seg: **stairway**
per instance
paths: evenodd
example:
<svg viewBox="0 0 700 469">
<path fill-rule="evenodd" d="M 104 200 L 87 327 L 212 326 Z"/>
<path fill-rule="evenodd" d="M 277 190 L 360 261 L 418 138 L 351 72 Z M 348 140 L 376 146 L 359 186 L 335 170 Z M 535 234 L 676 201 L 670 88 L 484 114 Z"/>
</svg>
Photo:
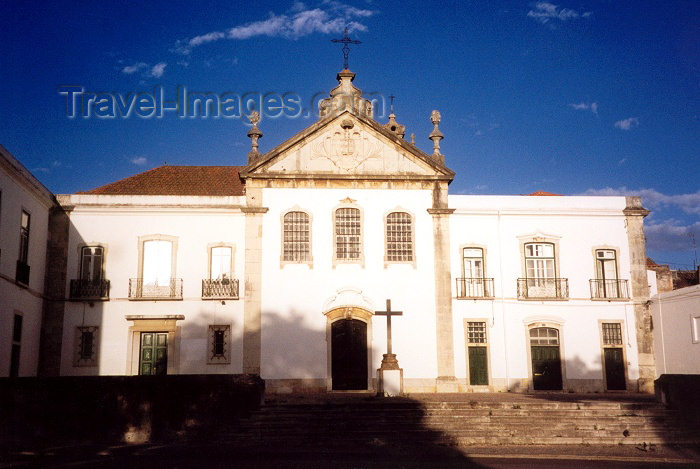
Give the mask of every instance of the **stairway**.
<svg viewBox="0 0 700 469">
<path fill-rule="evenodd" d="M 415 446 L 452 447 L 503 445 L 638 445 L 646 448 L 650 445 L 691 445 L 700 443 L 700 428 L 687 422 L 675 411 L 666 408 L 647 397 L 572 395 L 461 394 L 457 395 L 419 395 L 403 398 L 380 398 L 365 396 L 326 395 L 303 399 L 290 398 L 269 402 L 244 422 L 241 428 L 225 436 L 228 443 L 233 441 L 242 446 L 263 445 L 278 448 L 379 448 L 383 447 L 404 448 Z"/>
</svg>

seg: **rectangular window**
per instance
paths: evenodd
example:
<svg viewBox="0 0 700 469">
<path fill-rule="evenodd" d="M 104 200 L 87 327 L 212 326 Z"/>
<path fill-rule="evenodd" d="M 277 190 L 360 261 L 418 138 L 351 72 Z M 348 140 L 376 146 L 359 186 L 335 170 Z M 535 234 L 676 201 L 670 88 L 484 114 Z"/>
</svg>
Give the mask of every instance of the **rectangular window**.
<svg viewBox="0 0 700 469">
<path fill-rule="evenodd" d="M 698 317 L 693 317 L 691 318 L 692 324 L 691 323 L 692 329 L 692 333 L 693 343 L 700 343 L 700 316 Z"/>
<path fill-rule="evenodd" d="M 143 254 L 143 281 L 144 285 L 169 286 L 172 275 L 172 242 L 163 240 L 144 241 Z"/>
<path fill-rule="evenodd" d="M 18 260 L 24 264 L 28 264 L 28 251 L 29 247 L 30 225 L 30 214 L 23 210 L 22 211 L 21 217 L 20 240 L 19 256 Z"/>
<path fill-rule="evenodd" d="M 90 282 L 99 283 L 102 279 L 103 262 L 104 254 L 104 249 L 101 247 L 89 247 L 87 246 L 82 248 L 81 253 L 81 266 L 80 279 L 86 282 Z"/>
<path fill-rule="evenodd" d="M 530 279 L 541 279 L 556 278 L 554 250 L 554 246 L 549 243 L 529 243 L 525 245 L 526 273 L 526 277 Z"/>
<path fill-rule="evenodd" d="M 623 341 L 622 340 L 621 323 L 602 323 L 603 343 L 605 345 L 622 345 Z"/>
<path fill-rule="evenodd" d="M 231 329 L 230 325 L 210 325 L 208 335 L 208 343 L 207 362 L 210 364 L 226 364 L 230 363 L 230 355 Z"/>
<path fill-rule="evenodd" d="M 75 339 L 75 353 L 74 366 L 80 367 L 87 366 L 97 366 L 98 338 L 98 327 L 94 326 L 80 326 L 76 328 Z"/>
<path fill-rule="evenodd" d="M 231 271 L 232 251 L 231 247 L 213 247 L 211 250 L 211 266 L 210 279 L 213 280 L 226 281 L 230 280 L 232 276 Z"/>
<path fill-rule="evenodd" d="M 467 335 L 468 343 L 473 344 L 482 344 L 486 343 L 486 322 L 467 322 L 468 329 L 467 330 Z"/>
<path fill-rule="evenodd" d="M 12 339 L 10 363 L 10 368 L 9 377 L 16 377 L 19 375 L 22 329 L 23 317 L 19 314 L 15 314 L 13 320 Z"/>
<path fill-rule="evenodd" d="M 409 262 L 413 261 L 413 235 L 412 218 L 410 214 L 403 212 L 393 212 L 388 215 L 386 221 L 386 259 L 390 262 Z"/>
<path fill-rule="evenodd" d="M 310 260 L 310 222 L 308 213 L 298 211 L 293 211 L 285 214 L 283 218 L 283 250 L 282 260 L 289 262 L 306 262 Z"/>
<path fill-rule="evenodd" d="M 335 211 L 335 229 L 336 259 L 341 260 L 359 260 L 361 256 L 361 229 L 360 210 L 356 208 L 340 208 Z"/>
<path fill-rule="evenodd" d="M 626 292 L 623 296 L 623 290 L 626 290 L 626 284 L 624 284 L 618 279 L 616 253 L 615 250 L 605 249 L 596 250 L 596 278 L 594 284 L 596 289 L 593 293 L 595 298 L 617 298 L 626 297 Z"/>
</svg>

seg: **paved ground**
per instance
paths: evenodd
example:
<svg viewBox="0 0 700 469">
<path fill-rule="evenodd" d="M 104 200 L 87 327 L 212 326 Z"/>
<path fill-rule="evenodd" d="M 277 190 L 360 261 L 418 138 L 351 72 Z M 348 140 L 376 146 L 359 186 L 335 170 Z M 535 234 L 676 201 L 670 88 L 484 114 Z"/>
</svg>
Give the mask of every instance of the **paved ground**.
<svg viewBox="0 0 700 469">
<path fill-rule="evenodd" d="M 700 448 L 675 448 L 661 447 L 643 450 L 632 447 L 538 446 L 496 447 L 471 447 L 460 450 L 445 449 L 442 454 L 433 450 L 418 456 L 412 450 L 410 455 L 389 448 L 372 451 L 350 449 L 343 451 L 317 451 L 270 448 L 234 448 L 223 445 L 214 446 L 203 444 L 179 444 L 101 447 L 97 446 L 80 446 L 51 448 L 39 453 L 7 454 L 0 467 L 40 467 L 44 468 L 79 467 L 150 468 L 158 467 L 179 468 L 259 467 L 310 468 L 372 468 L 389 467 L 394 468 L 447 467 L 502 468 L 605 468 L 700 467 Z"/>
</svg>

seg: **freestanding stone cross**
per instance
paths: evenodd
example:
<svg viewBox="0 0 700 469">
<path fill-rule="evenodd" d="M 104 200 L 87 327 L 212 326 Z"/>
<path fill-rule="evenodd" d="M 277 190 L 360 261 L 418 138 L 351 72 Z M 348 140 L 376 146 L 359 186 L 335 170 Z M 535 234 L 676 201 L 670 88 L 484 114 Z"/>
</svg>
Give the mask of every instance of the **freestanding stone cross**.
<svg viewBox="0 0 700 469">
<path fill-rule="evenodd" d="M 387 318 L 387 355 L 392 355 L 392 344 L 391 321 L 391 317 L 395 315 L 398 316 L 402 315 L 404 313 L 401 311 L 391 311 L 391 300 L 387 298 L 386 303 L 386 311 L 375 311 L 375 315 L 386 316 Z"/>
<path fill-rule="evenodd" d="M 351 40 L 348 35 L 348 29 L 349 28 L 345 27 L 343 39 L 331 39 L 331 42 L 336 43 L 343 43 L 342 51 L 344 56 L 344 69 L 348 69 L 348 57 L 350 49 L 349 50 L 348 44 L 361 44 L 361 41 L 357 40 Z"/>
</svg>

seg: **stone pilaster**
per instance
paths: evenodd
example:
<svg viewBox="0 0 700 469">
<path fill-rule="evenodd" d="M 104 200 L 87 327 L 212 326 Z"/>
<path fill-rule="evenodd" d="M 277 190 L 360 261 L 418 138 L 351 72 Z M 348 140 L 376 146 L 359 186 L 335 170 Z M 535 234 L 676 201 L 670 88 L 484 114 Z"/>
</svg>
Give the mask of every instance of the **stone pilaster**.
<svg viewBox="0 0 700 469">
<path fill-rule="evenodd" d="M 454 339 L 452 311 L 451 284 L 449 222 L 449 216 L 455 210 L 447 208 L 447 183 L 436 183 L 433 196 L 433 208 L 427 210 L 433 217 L 435 290 L 437 361 L 438 376 L 436 382 L 436 392 L 458 392 L 459 387 L 454 370 Z"/>
<path fill-rule="evenodd" d="M 42 320 L 40 334 L 40 342 L 38 376 L 59 376 L 60 372 L 63 330 L 65 307 L 65 296 L 67 277 L 67 256 L 69 237 L 70 220 L 68 215 L 69 207 L 63 208 L 57 206 L 52 208 L 49 213 L 48 233 L 46 257 L 44 295 L 42 310 Z"/>
<path fill-rule="evenodd" d="M 627 196 L 626 201 L 626 207 L 623 212 L 625 214 L 630 256 L 631 299 L 633 303 L 639 365 L 639 377 L 638 384 L 639 392 L 654 393 L 655 368 L 653 350 L 653 336 L 651 328 L 651 315 L 648 307 L 649 293 L 647 276 L 645 240 L 643 229 L 643 220 L 650 212 L 642 207 L 640 197 Z"/>
<path fill-rule="evenodd" d="M 244 287 L 244 325 L 243 348 L 243 373 L 260 374 L 261 370 L 261 315 L 262 285 L 262 228 L 263 215 L 268 209 L 261 206 L 262 198 L 262 188 L 247 187 L 246 191 L 248 207 L 242 209 L 246 216 L 245 227 L 245 264 Z"/>
</svg>

